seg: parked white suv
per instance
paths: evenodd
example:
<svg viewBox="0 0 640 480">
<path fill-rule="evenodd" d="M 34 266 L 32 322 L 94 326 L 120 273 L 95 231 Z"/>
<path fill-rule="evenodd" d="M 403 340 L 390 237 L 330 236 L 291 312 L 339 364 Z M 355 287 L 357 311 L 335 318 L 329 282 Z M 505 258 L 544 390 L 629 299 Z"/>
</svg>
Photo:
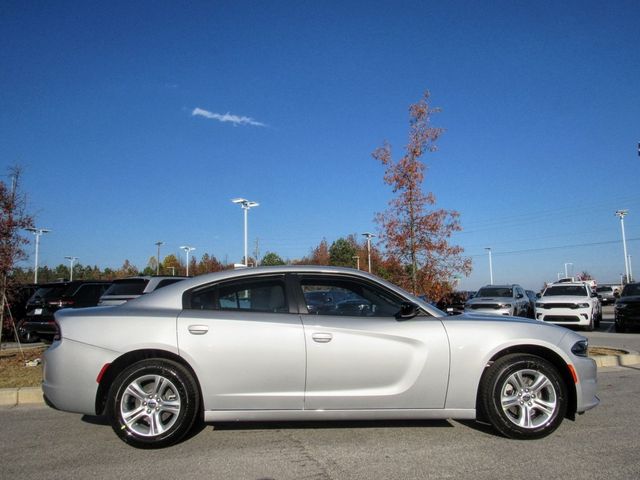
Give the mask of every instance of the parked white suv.
<svg viewBox="0 0 640 480">
<path fill-rule="evenodd" d="M 480 313 L 487 313 L 497 315 L 531 317 L 532 315 L 530 301 L 521 285 L 513 284 L 511 285 L 488 285 L 483 287 L 476 293 L 474 297 L 467 301 L 464 308 L 465 312 Z"/>
<path fill-rule="evenodd" d="M 570 283 L 555 283 L 547 286 L 536 303 L 535 318 L 539 320 L 565 326 L 578 326 L 590 331 L 599 326 L 602 316 L 601 305 L 596 293 L 586 282 L 572 282 Z"/>
</svg>

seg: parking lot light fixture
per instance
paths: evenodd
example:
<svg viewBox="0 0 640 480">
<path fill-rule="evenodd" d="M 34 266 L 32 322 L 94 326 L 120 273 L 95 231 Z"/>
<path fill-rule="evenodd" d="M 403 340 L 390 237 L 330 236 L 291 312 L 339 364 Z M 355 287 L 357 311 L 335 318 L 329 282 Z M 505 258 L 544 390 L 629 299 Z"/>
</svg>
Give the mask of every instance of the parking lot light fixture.
<svg viewBox="0 0 640 480">
<path fill-rule="evenodd" d="M 259 203 L 242 198 L 236 198 L 231 200 L 234 204 L 239 204 L 244 211 L 244 265 L 248 267 L 248 209 L 259 206 Z"/>
<path fill-rule="evenodd" d="M 180 248 L 185 251 L 186 257 L 186 275 L 188 278 L 189 274 L 189 256 L 190 252 L 194 251 L 196 247 L 188 246 L 181 246 Z"/>
<path fill-rule="evenodd" d="M 367 232 L 361 234 L 367 238 L 367 244 L 368 264 L 368 272 L 371 273 L 371 238 L 376 236 L 377 235 Z"/>
<path fill-rule="evenodd" d="M 624 217 L 628 214 L 628 210 L 624 209 L 615 211 L 615 215 L 620 218 L 622 235 L 623 247 L 625 263 L 625 268 L 626 280 L 628 284 L 630 280 L 629 258 L 628 258 L 626 241 L 624 223 Z"/>
<path fill-rule="evenodd" d="M 568 272 L 568 265 L 571 265 L 573 268 L 573 263 L 569 262 L 567 262 L 565 263 L 564 264 L 565 278 L 567 278 L 569 277 Z M 573 274 L 573 271 L 572 272 Z"/>
<path fill-rule="evenodd" d="M 490 247 L 485 247 L 485 250 L 487 250 L 489 255 L 489 261 L 490 279 L 490 283 L 492 286 L 494 282 L 493 279 L 493 275 L 492 256 L 492 248 Z"/>
<path fill-rule="evenodd" d="M 65 260 L 66 259 L 70 261 L 70 281 L 73 281 L 73 266 L 75 261 L 78 260 L 78 257 L 72 256 L 65 256 Z"/>
<path fill-rule="evenodd" d="M 37 228 L 33 227 L 34 228 L 28 228 L 25 230 L 32 232 L 35 237 L 35 256 L 34 283 L 37 284 L 38 282 L 39 246 L 40 237 L 44 234 L 52 232 L 50 229 L 41 228 Z"/>
<path fill-rule="evenodd" d="M 165 243 L 162 241 L 158 241 L 154 244 L 157 246 L 157 260 L 156 271 L 156 275 L 159 275 L 160 267 L 160 247 Z"/>
</svg>

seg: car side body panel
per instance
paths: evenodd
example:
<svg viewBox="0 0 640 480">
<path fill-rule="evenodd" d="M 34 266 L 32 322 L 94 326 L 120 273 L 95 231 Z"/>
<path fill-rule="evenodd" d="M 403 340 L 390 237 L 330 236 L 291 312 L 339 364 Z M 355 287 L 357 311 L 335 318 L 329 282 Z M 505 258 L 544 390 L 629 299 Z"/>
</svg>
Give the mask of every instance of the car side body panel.
<svg viewBox="0 0 640 480">
<path fill-rule="evenodd" d="M 179 353 L 192 367 L 200 382 L 205 410 L 303 409 L 306 361 L 303 327 L 299 315 L 293 314 L 217 311 L 185 310 L 180 315 L 177 322 Z"/>
<path fill-rule="evenodd" d="M 449 375 L 449 341 L 439 318 L 419 316 L 405 321 L 399 321 L 392 317 L 344 317 L 328 315 L 303 315 L 307 355 L 307 378 L 305 409 L 443 408 Z"/>
</svg>

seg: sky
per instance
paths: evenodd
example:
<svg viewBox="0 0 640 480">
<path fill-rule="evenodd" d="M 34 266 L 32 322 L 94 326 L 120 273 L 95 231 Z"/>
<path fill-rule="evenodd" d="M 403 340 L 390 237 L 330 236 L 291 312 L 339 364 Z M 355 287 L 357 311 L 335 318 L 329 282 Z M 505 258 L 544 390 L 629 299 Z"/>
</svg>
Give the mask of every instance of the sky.
<svg viewBox="0 0 640 480">
<path fill-rule="evenodd" d="M 0 6 L 0 174 L 5 182 L 9 165 L 23 166 L 22 188 L 39 227 L 53 230 L 40 239 L 40 265 L 66 264 L 65 256 L 76 256 L 81 264 L 117 268 L 127 259 L 142 270 L 156 253 L 155 243 L 162 240 L 161 258 L 171 253 L 184 259 L 180 246 L 193 245 L 196 258 L 206 252 L 230 263 L 243 260 L 243 212 L 230 199 L 241 197 L 261 203 L 248 214 L 250 252 L 258 241 L 260 256 L 271 250 L 288 259 L 301 258 L 324 238 L 329 242 L 353 233 L 378 232 L 374 214 L 384 211 L 393 195 L 371 153 L 388 140 L 398 160 L 407 144 L 409 107 L 429 89 L 433 106 L 443 109 L 432 122 L 445 130 L 436 152 L 423 156 L 427 169 L 423 189 L 436 195 L 437 207 L 459 211 L 463 231 L 451 238 L 473 261 L 473 274 L 460 280 L 460 289 L 476 289 L 489 282 L 488 246 L 492 251 L 494 283 L 518 283 L 535 291 L 561 274 L 587 271 L 601 283 L 619 282 L 625 268 L 619 209 L 629 209 L 624 224 L 632 269 L 640 273 L 640 1 L 450 1 L 331 1 L 53 2 L 4 0 Z M 27 247 L 27 267 L 34 259 L 34 243 Z"/>
</svg>

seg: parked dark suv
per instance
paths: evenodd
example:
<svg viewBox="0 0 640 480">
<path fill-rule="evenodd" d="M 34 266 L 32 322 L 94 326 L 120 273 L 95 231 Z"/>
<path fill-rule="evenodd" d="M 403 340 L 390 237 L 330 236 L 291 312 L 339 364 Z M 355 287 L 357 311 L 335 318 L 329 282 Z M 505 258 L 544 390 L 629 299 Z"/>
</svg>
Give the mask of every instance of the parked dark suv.
<svg viewBox="0 0 640 480">
<path fill-rule="evenodd" d="M 111 282 L 97 281 L 72 281 L 70 282 L 59 282 L 39 285 L 39 287 L 27 302 L 26 309 L 27 313 L 25 318 L 18 328 L 19 335 L 24 342 L 32 342 L 40 339 L 47 340 L 51 339 L 56 333 L 53 313 L 62 308 L 79 308 L 97 306 L 100 297 L 109 286 Z"/>
<path fill-rule="evenodd" d="M 630 283 L 625 285 L 615 305 L 615 328 L 617 332 L 626 332 L 633 328 L 637 329 L 640 328 L 640 283 Z"/>
</svg>

